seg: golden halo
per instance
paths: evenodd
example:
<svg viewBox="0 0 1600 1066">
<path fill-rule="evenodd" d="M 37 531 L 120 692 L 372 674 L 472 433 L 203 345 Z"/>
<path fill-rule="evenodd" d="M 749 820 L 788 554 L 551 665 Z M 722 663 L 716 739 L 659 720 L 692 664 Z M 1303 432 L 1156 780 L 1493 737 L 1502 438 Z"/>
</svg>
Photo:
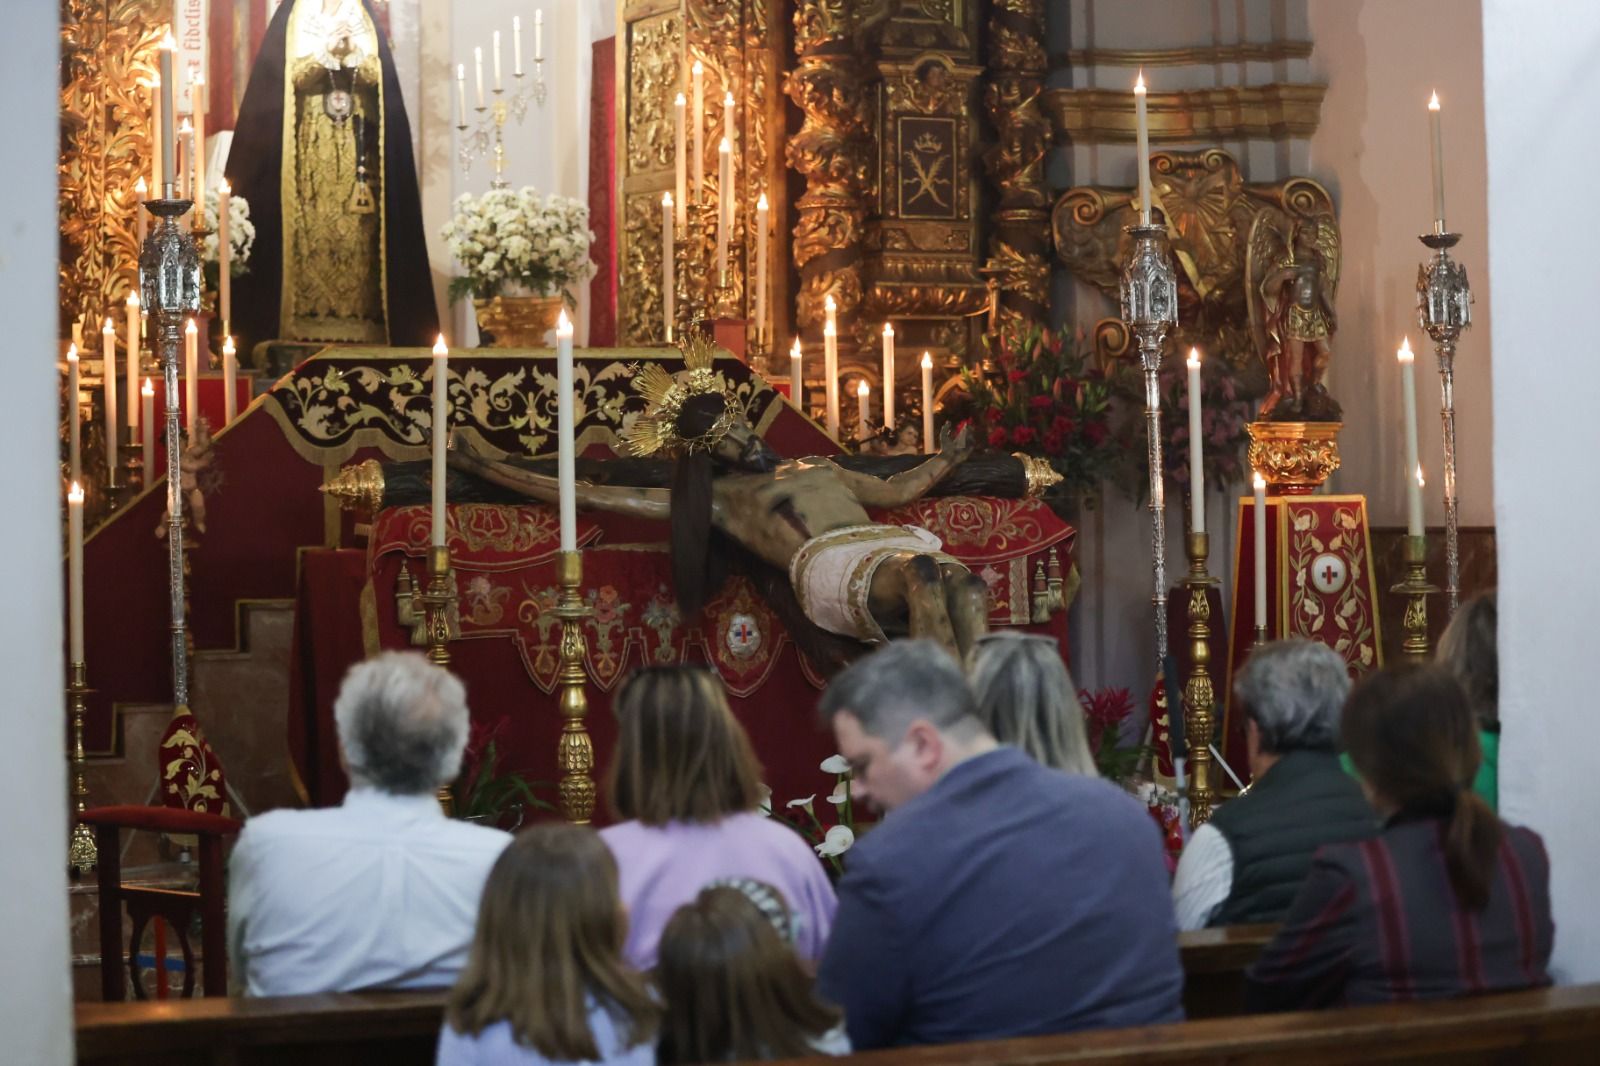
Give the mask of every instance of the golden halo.
<svg viewBox="0 0 1600 1066">
<path fill-rule="evenodd" d="M 674 457 L 699 451 L 710 451 L 731 428 L 739 412 L 737 401 L 721 374 L 711 370 L 718 347 L 703 333 L 698 331 L 687 336 L 683 347 L 684 371 L 674 375 L 655 363 L 643 365 L 634 379 L 633 388 L 646 400 L 646 408 L 621 435 L 625 445 L 637 457 Z M 678 430 L 677 419 L 685 402 L 693 396 L 717 394 L 724 399 L 724 411 L 708 431 L 693 437 L 684 437 Z"/>
</svg>

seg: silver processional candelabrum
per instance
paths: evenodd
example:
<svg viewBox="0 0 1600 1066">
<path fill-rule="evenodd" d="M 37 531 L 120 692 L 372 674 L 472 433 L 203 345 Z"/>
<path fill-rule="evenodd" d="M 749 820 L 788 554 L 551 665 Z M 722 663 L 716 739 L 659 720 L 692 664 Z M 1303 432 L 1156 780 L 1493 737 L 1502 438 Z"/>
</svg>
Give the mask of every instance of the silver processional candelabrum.
<svg viewBox="0 0 1600 1066">
<path fill-rule="evenodd" d="M 200 308 L 201 265 L 199 248 L 190 227 L 179 222 L 192 206 L 191 200 L 178 198 L 175 184 L 167 183 L 160 198 L 146 201 L 146 207 L 158 220 L 144 242 L 139 261 L 141 298 L 148 313 L 155 354 L 162 368 L 165 385 L 170 622 L 173 660 L 173 702 L 180 709 L 188 706 L 188 661 L 184 612 L 183 523 L 180 465 L 181 451 L 179 370 L 184 322 Z"/>
<path fill-rule="evenodd" d="M 542 108 L 547 94 L 543 71 L 543 58 L 535 58 L 532 85 L 523 84 L 524 72 L 513 72 L 514 88 L 508 97 L 503 88 L 494 88 L 490 105 L 476 107 L 477 123 L 470 127 L 464 120 L 456 126 L 462 136 L 457 154 L 463 174 L 469 174 L 476 159 L 492 152 L 495 177 L 491 183 L 493 188 L 506 189 L 509 183 L 504 178 L 505 162 L 504 130 L 508 116 L 520 126 L 526 117 L 530 102 Z"/>
<path fill-rule="evenodd" d="M 1144 376 L 1148 446 L 1155 638 L 1158 669 L 1164 669 L 1168 651 L 1167 612 L 1167 588 L 1165 561 L 1164 469 L 1160 420 L 1160 391 L 1159 372 L 1164 340 L 1177 321 L 1177 285 L 1164 226 L 1139 225 L 1126 228 L 1133 245 L 1121 278 L 1121 316 L 1135 337 Z"/>
<path fill-rule="evenodd" d="M 1453 366 L 1457 342 L 1462 329 L 1470 327 L 1472 296 L 1465 268 L 1450 257 L 1449 250 L 1459 242 L 1461 234 L 1444 232 L 1440 223 L 1434 231 L 1418 238 L 1432 251 L 1432 258 L 1419 268 L 1417 288 L 1420 324 L 1433 341 L 1438 362 L 1442 390 L 1443 478 L 1446 515 L 1446 585 L 1448 610 L 1452 617 L 1460 603 L 1460 569 Z"/>
</svg>

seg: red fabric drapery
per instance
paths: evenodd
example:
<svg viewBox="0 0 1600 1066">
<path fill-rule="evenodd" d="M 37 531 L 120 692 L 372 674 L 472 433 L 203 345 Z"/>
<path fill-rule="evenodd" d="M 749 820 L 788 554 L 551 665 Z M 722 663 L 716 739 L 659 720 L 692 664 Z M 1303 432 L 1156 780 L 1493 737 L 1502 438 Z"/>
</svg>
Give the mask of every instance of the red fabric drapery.
<svg viewBox="0 0 1600 1066">
<path fill-rule="evenodd" d="M 615 99 L 615 37 L 610 37 L 593 43 L 591 93 L 591 116 L 588 201 L 595 240 L 592 255 L 597 271 L 590 290 L 590 320 L 589 345 L 593 347 L 611 346 L 617 344 L 617 284 L 614 193 L 616 186 L 614 139 Z"/>
</svg>

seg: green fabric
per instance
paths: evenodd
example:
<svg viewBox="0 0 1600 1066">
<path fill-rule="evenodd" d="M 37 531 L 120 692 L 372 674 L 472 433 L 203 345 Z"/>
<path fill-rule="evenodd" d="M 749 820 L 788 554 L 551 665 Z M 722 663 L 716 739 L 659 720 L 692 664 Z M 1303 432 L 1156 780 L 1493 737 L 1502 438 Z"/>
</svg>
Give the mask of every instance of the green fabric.
<svg viewBox="0 0 1600 1066">
<path fill-rule="evenodd" d="M 1479 769 L 1473 783 L 1473 789 L 1489 806 L 1492 810 L 1498 813 L 1498 758 L 1499 736 L 1498 732 L 1480 731 L 1479 735 L 1482 757 Z M 1359 780 L 1359 774 L 1354 767 L 1347 753 L 1340 753 L 1340 763 L 1346 773 Z"/>
</svg>

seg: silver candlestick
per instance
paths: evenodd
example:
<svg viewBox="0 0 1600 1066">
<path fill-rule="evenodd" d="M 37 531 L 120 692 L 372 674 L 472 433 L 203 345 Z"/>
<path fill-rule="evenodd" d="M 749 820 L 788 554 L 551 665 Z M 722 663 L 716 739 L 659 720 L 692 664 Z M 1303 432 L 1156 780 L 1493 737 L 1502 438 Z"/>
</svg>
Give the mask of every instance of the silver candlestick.
<svg viewBox="0 0 1600 1066">
<path fill-rule="evenodd" d="M 184 609 L 184 574 L 182 497 L 180 489 L 181 426 L 179 400 L 179 363 L 183 348 L 182 331 L 185 320 L 200 310 L 201 266 L 199 248 L 190 228 L 178 222 L 193 206 L 190 200 L 177 198 L 175 185 L 165 184 L 162 198 L 145 201 L 145 206 L 158 220 L 143 244 L 139 262 L 141 297 L 145 308 L 149 310 L 153 348 L 163 370 L 166 400 L 166 435 L 169 571 L 169 587 L 175 707 L 188 708 L 188 661 Z"/>
<path fill-rule="evenodd" d="M 495 175 L 491 187 L 499 189 L 508 188 L 504 175 L 506 165 L 504 141 L 504 132 L 508 116 L 521 126 L 528 112 L 530 103 L 542 107 L 547 96 L 541 59 L 536 59 L 532 83 L 525 83 L 522 71 L 513 73 L 513 87 L 509 93 L 502 88 L 494 88 L 492 105 L 475 107 L 476 121 L 473 125 L 466 124 L 464 114 L 456 127 L 461 136 L 458 144 L 457 158 L 463 174 L 470 174 L 473 162 L 486 155 L 493 154 Z"/>
<path fill-rule="evenodd" d="M 1152 558 L 1157 669 L 1164 668 L 1168 650 L 1165 557 L 1164 474 L 1160 420 L 1160 393 L 1159 372 L 1164 339 L 1177 321 L 1177 285 L 1164 226 L 1140 225 L 1125 229 L 1133 243 L 1121 280 L 1121 315 L 1136 338 L 1145 384 L 1151 523 Z"/>
<path fill-rule="evenodd" d="M 1472 295 L 1464 266 L 1450 257 L 1449 250 L 1459 242 L 1461 234 L 1440 232 L 1421 235 L 1419 239 L 1434 253 L 1431 260 L 1419 268 L 1417 287 L 1420 324 L 1434 342 L 1442 388 L 1443 477 L 1446 518 L 1446 584 L 1448 611 L 1453 617 L 1460 600 L 1460 574 L 1455 419 L 1453 391 L 1453 365 L 1457 341 L 1462 329 L 1470 327 Z"/>
</svg>

